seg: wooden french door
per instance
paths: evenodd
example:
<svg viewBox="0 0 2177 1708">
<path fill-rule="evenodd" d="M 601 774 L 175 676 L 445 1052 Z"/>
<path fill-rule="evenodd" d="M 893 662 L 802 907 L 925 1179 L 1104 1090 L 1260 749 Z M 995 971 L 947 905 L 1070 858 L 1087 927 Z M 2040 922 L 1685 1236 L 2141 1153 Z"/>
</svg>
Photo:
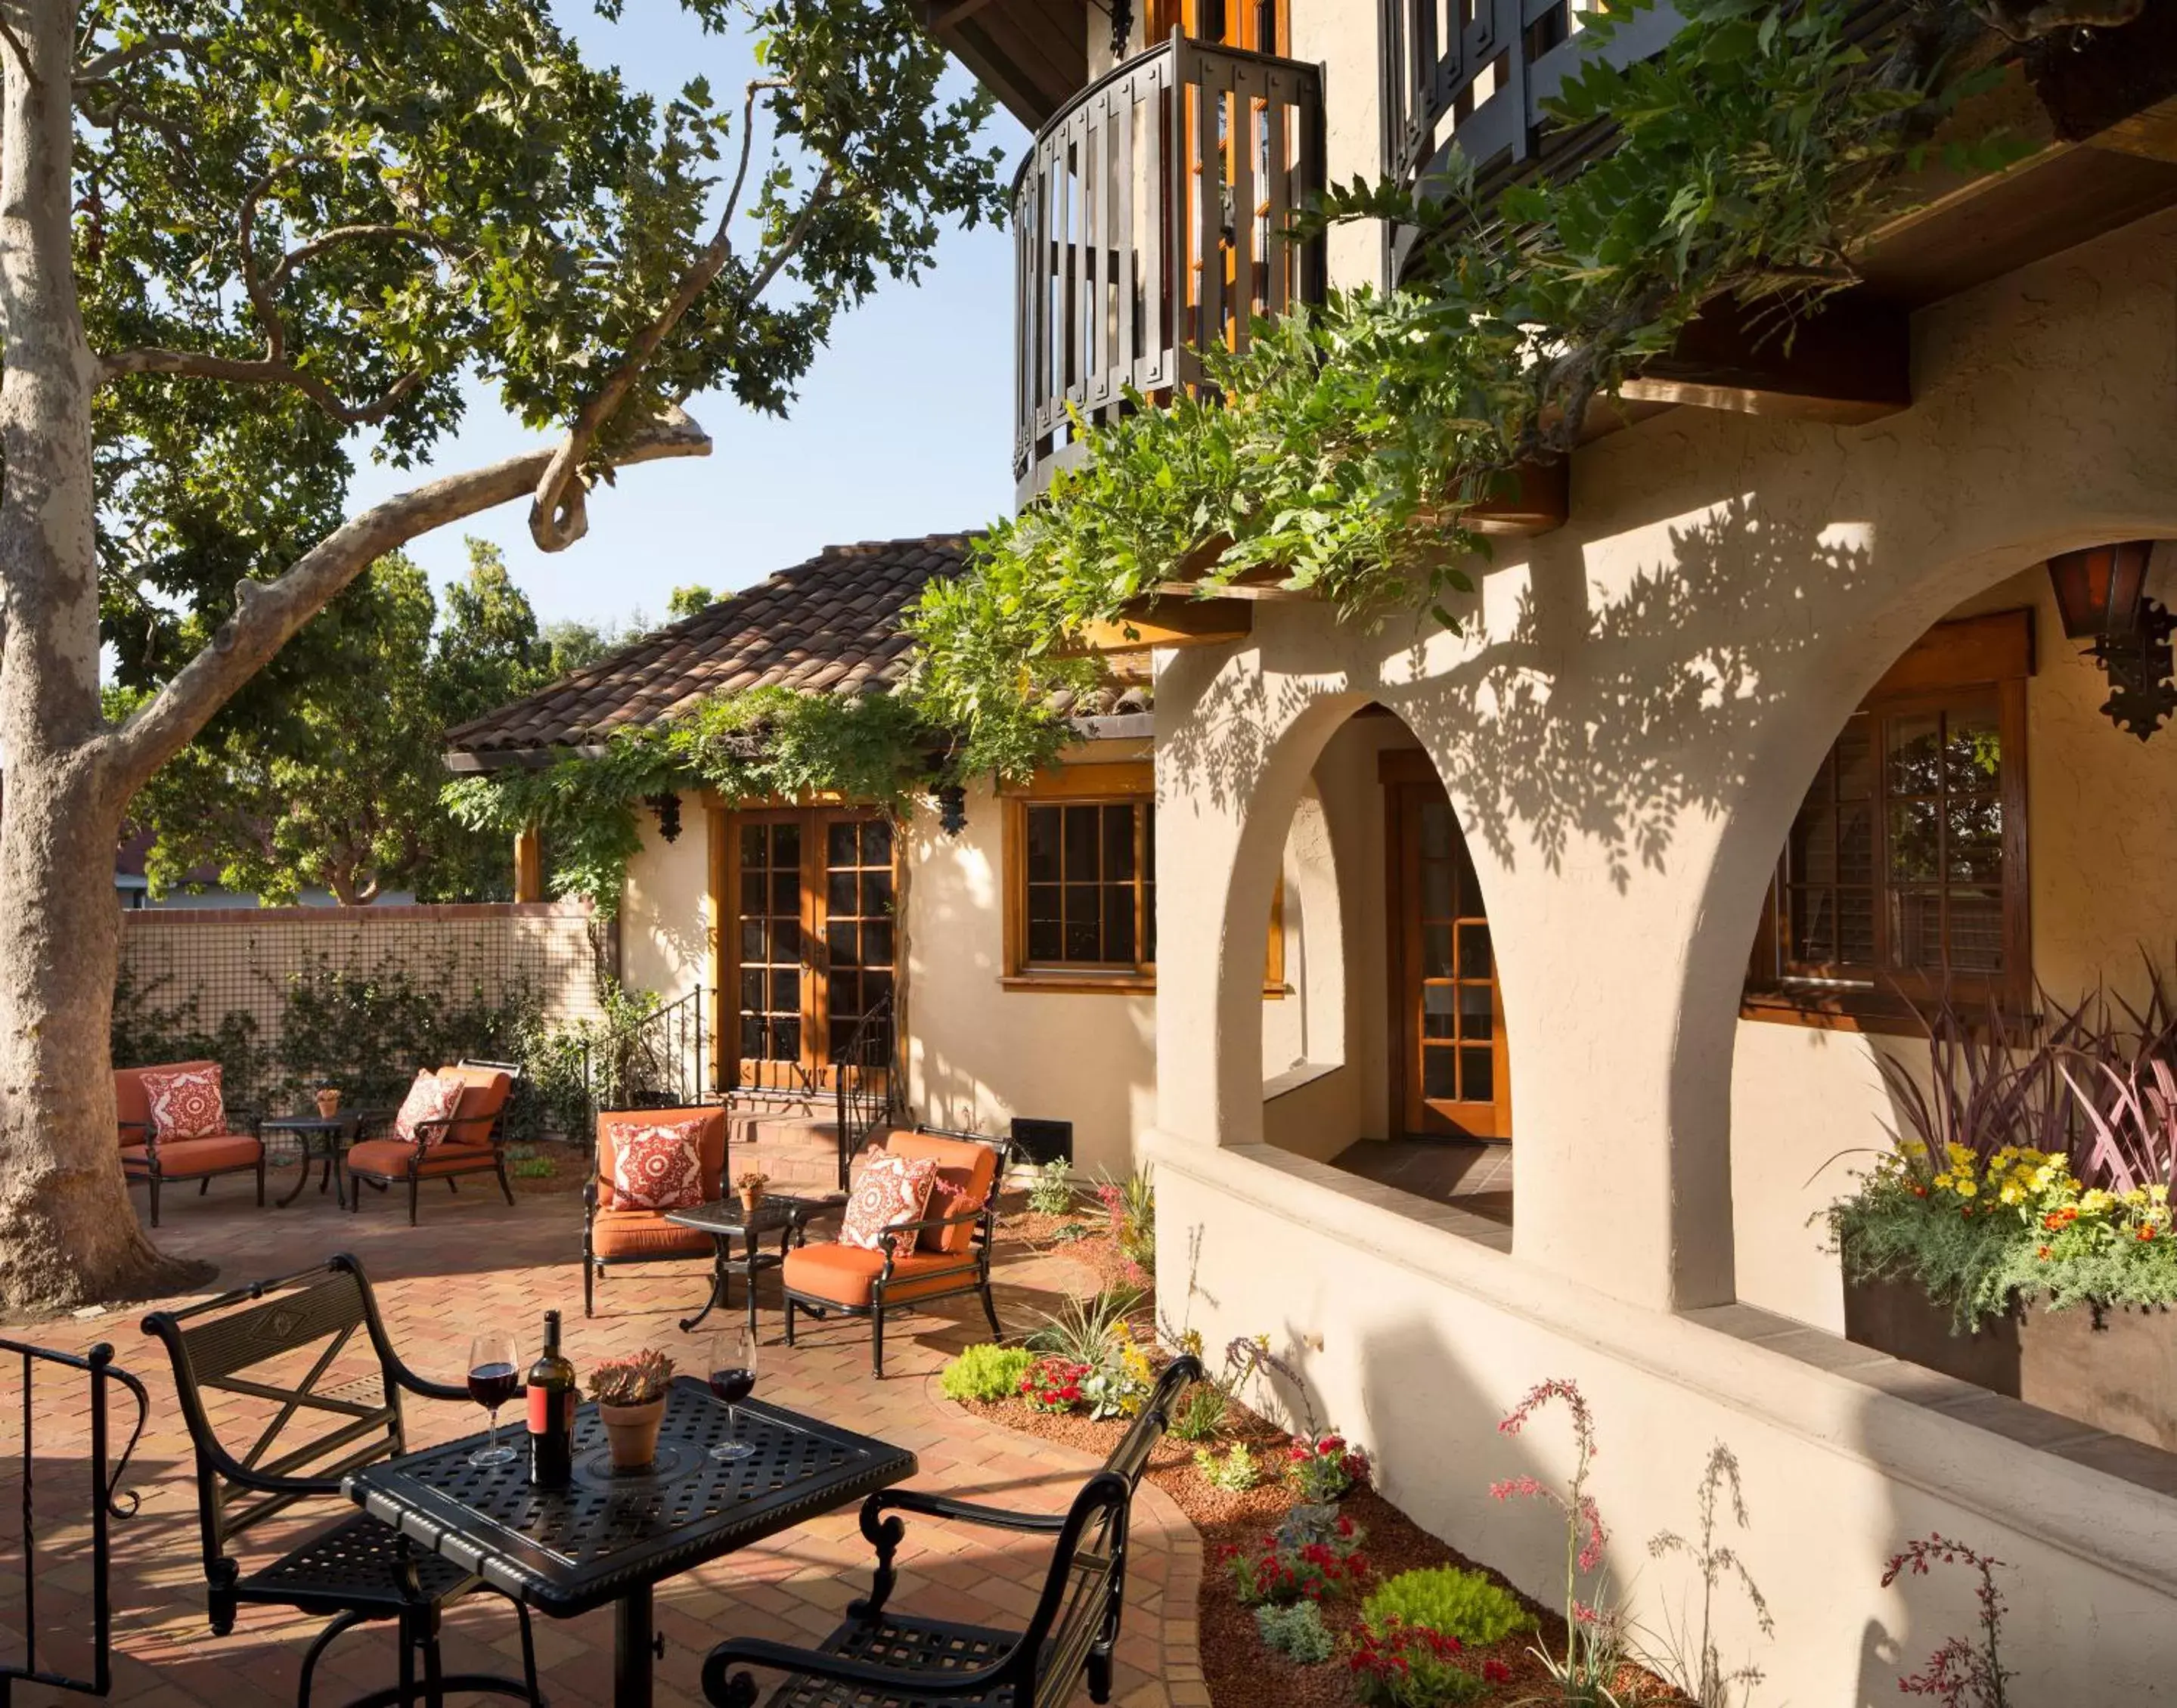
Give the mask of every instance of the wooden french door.
<svg viewBox="0 0 2177 1708">
<path fill-rule="evenodd" d="M 1496 967 L 1486 909 L 1463 834 L 1441 783 L 1432 777 L 1386 778 L 1391 894 L 1389 920 L 1394 1024 L 1394 1086 L 1399 1126 L 1405 1133 L 1508 1141 L 1511 1137 L 1509 1071 Z"/>
<path fill-rule="evenodd" d="M 1148 13 L 1147 41 L 1152 45 L 1167 38 L 1176 25 L 1189 37 L 1251 51 L 1281 54 L 1286 52 L 1285 0 L 1153 0 Z"/>
<path fill-rule="evenodd" d="M 862 1021 L 891 995 L 895 974 L 897 873 L 894 826 L 881 814 L 847 807 L 720 811 L 714 821 L 716 915 L 721 921 L 719 1060 L 725 1086 L 821 1090 L 832 1083 L 832 1067 Z"/>
</svg>

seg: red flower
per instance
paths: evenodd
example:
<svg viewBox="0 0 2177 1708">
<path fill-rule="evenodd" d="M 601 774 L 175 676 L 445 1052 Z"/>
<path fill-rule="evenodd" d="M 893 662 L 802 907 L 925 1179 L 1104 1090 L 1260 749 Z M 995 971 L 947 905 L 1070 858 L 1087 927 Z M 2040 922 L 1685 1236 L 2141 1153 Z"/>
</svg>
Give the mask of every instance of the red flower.
<svg viewBox="0 0 2177 1708">
<path fill-rule="evenodd" d="M 1482 1666 L 1482 1676 L 1487 1682 L 1502 1683 L 1509 1682 L 1512 1675 L 1509 1668 L 1503 1662 L 1492 1658 L 1485 1661 Z"/>
</svg>

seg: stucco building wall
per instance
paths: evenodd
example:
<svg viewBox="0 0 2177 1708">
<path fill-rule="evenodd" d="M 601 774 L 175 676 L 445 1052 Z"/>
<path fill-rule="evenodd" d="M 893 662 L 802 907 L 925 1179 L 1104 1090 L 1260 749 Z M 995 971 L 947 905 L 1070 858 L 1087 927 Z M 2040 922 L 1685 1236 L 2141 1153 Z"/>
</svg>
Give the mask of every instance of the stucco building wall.
<svg viewBox="0 0 2177 1708">
<path fill-rule="evenodd" d="M 669 844 L 662 837 L 654 815 L 646 810 L 639 815 L 643 847 L 629 865 L 619 925 L 621 982 L 630 990 L 655 992 L 669 1002 L 714 980 L 711 966 L 712 936 L 717 924 L 711 914 L 708 816 L 693 794 L 684 795 L 680 834 Z"/>
<path fill-rule="evenodd" d="M 1590 1383 L 1629 1440 L 1689 1440 L 1688 1491 L 1712 1432 L 1736 1447 L 1792 1543 L 1821 1535 L 1803 1562 L 1763 1555 L 1782 1619 L 1773 1655 L 1796 1700 L 1851 1700 L 1891 1636 L 1929 1637 L 1876 1582 L 1887 1552 L 1930 1526 L 1998 1541 L 2040 1602 L 2021 1650 L 2028 1695 L 2085 1703 L 2136 1700 L 2158 1668 L 2177 1587 L 2163 1537 L 2177 1530 L 2177 1502 L 1967 1421 L 1900 1376 L 1895 1394 L 1847 1378 L 1868 1356 L 1735 1304 L 1749 1285 L 1783 1300 L 1798 1279 L 1764 1269 L 1827 1115 L 1863 1132 L 1869 1094 L 1785 1126 L 1737 1087 L 1740 1000 L 1761 898 L 1804 788 L 1851 708 L 1930 625 L 2070 547 L 2177 532 L 2177 440 L 2165 430 L 2177 373 L 2177 221 L 2163 216 L 1968 292 L 1915 319 L 1914 407 L 1870 427 L 1841 427 L 1680 409 L 1598 442 L 1575 458 L 1568 526 L 1497 552 L 1451 635 L 1423 622 L 1366 634 L 1301 605 L 1264 605 L 1248 642 L 1163 656 L 1159 668 L 1161 898 L 1156 1134 L 1165 1237 L 1199 1222 L 1219 1268 L 1192 1304 L 1210 1340 L 1258 1330 L 1326 1336 L 1319 1377 L 1329 1413 L 1376 1449 L 1394 1494 L 1454 1537 L 1484 1508 L 1460 1490 L 1493 1410 L 1535 1379 L 1562 1374 Z M 1421 1219 L 1386 1227 L 1346 1178 L 1264 1146 L 1259 930 L 1296 807 L 1350 715 L 1372 700 L 1393 709 L 1427 747 L 1459 813 L 1489 906 L 1508 1026 L 1515 1129 L 1514 1251 L 1505 1257 Z M 2129 946 L 2141 911 L 2116 898 L 2082 898 L 2101 867 L 2088 805 L 2134 787 L 2123 741 L 2077 712 L 2060 640 L 2043 633 L 2039 748 L 2029 731 L 2031 813 L 2081 821 L 2035 843 L 2036 961 L 2050 981 Z M 1487 1376 L 1466 1405 L 1405 1395 L 1401 1349 L 1422 1335 Z M 1749 1076 L 1765 1066 L 1850 1078 L 1850 1050 L 1770 1029 L 1745 1050 Z M 2147 802 L 2125 840 L 2152 848 L 2159 809 Z M 1643 1535 L 1661 1495 L 1636 1492 L 1627 1535 Z M 1658 1615 L 1643 1579 L 1635 1611 Z"/>
</svg>

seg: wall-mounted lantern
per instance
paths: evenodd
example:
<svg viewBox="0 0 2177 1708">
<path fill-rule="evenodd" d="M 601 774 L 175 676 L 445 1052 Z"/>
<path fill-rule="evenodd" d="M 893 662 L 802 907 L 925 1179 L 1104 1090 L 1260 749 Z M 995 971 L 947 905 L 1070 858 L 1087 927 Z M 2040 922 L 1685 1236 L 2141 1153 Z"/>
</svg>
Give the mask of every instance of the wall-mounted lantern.
<svg viewBox="0 0 2177 1708">
<path fill-rule="evenodd" d="M 2155 542 L 2139 540 L 2100 545 L 2052 556 L 2047 565 L 2065 636 L 2085 642 L 2109 679 L 2112 692 L 2101 710 L 2119 727 L 2145 740 L 2177 711 L 2177 688 L 2172 688 L 2172 635 L 2177 619 L 2145 592 L 2146 574 Z"/>
<path fill-rule="evenodd" d="M 967 826 L 966 794 L 965 788 L 957 783 L 940 786 L 936 791 L 941 830 L 948 836 L 957 837 L 964 832 Z"/>
<path fill-rule="evenodd" d="M 680 797 L 676 792 L 663 792 L 648 797 L 647 803 L 656 816 L 661 838 L 668 844 L 676 842 L 682 828 Z"/>
</svg>

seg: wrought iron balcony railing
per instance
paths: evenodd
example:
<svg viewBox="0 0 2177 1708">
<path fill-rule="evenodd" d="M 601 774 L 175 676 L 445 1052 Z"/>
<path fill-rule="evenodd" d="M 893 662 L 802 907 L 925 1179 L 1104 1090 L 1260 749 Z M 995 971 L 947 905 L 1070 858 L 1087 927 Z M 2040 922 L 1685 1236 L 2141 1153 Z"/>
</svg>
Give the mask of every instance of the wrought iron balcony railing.
<svg viewBox="0 0 2177 1708">
<path fill-rule="evenodd" d="M 1094 83 L 1039 133 L 1015 183 L 1017 387 L 1014 470 L 1021 502 L 1033 499 L 1077 446 L 1069 408 L 1088 423 L 1114 418 L 1129 388 L 1149 396 L 1198 382 L 1200 349 L 1215 341 L 1244 350 L 1252 318 L 1323 299 L 1322 243 L 1290 237 L 1292 217 L 1323 185 L 1322 80 L 1315 65 L 1196 42 L 1176 35 Z"/>
</svg>

